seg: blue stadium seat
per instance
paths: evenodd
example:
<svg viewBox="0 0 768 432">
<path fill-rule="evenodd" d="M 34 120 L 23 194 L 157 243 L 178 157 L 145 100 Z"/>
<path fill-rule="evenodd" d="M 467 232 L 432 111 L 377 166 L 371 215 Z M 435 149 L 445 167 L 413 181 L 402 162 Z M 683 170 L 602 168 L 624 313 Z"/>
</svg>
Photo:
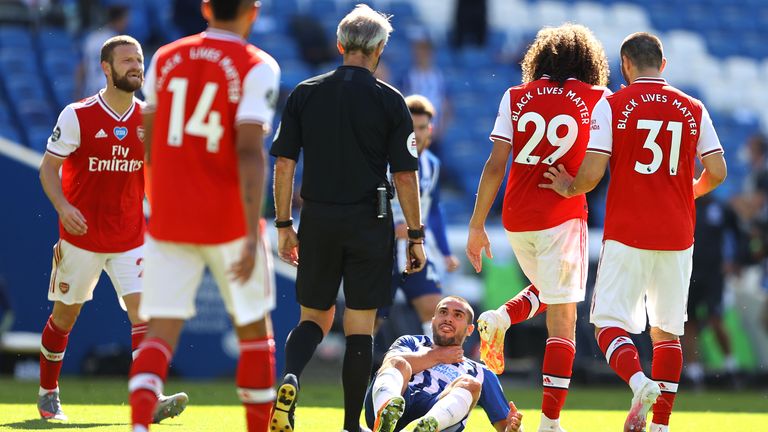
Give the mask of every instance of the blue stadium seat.
<svg viewBox="0 0 768 432">
<path fill-rule="evenodd" d="M 11 100 L 17 101 L 40 100 L 47 100 L 48 96 L 43 83 L 36 75 L 16 75 L 5 76 L 5 84 L 7 93 Z"/>
<path fill-rule="evenodd" d="M 57 117 L 53 113 L 47 101 L 45 101 L 38 99 L 20 99 L 16 106 L 16 110 L 19 118 L 24 128 L 41 127 L 52 129 Z"/>
<path fill-rule="evenodd" d="M 281 63 L 281 87 L 285 89 L 291 90 L 299 83 L 313 76 L 312 71 L 303 62 L 296 60 Z"/>
<path fill-rule="evenodd" d="M 9 74 L 24 74 L 22 75 L 36 74 L 39 68 L 34 55 L 19 55 L 18 50 L 9 47 L 0 48 L 0 71 L 7 76 Z"/>
<path fill-rule="evenodd" d="M 48 138 L 50 137 L 53 127 L 54 126 L 46 127 L 41 125 L 28 128 L 26 132 L 28 142 L 28 146 L 33 149 L 44 152 L 46 148 Z"/>
<path fill-rule="evenodd" d="M 47 52 L 56 51 L 69 54 L 71 56 L 76 53 L 75 39 L 65 29 L 56 27 L 41 27 L 37 33 L 39 46 L 42 50 Z"/>
<path fill-rule="evenodd" d="M 12 47 L 16 49 L 32 49 L 33 45 L 32 36 L 30 31 L 27 27 L 21 26 L 0 26 L 0 46 L 5 47 Z"/>
<path fill-rule="evenodd" d="M 19 133 L 18 129 L 9 123 L 0 123 L 0 136 L 11 141 L 18 143 L 23 143 L 24 141 L 21 134 Z"/>
</svg>

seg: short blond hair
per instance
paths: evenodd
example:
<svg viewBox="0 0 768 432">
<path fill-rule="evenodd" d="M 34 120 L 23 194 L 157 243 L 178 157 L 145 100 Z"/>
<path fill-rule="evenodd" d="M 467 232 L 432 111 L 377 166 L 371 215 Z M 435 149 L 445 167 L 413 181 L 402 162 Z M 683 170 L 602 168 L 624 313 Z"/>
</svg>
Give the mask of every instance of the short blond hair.
<svg viewBox="0 0 768 432">
<path fill-rule="evenodd" d="M 431 119 L 435 117 L 436 113 L 434 106 L 427 97 L 417 94 L 407 96 L 405 99 L 405 101 L 409 110 L 412 115 L 427 115 Z"/>
</svg>

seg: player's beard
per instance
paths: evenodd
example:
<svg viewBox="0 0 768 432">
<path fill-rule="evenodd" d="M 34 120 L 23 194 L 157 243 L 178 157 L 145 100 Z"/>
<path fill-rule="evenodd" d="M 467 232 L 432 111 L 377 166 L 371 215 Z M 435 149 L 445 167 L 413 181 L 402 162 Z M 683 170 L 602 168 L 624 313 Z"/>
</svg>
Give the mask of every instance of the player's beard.
<svg viewBox="0 0 768 432">
<path fill-rule="evenodd" d="M 433 331 L 433 339 L 435 344 L 439 346 L 460 346 L 464 343 L 465 335 L 454 332 L 454 335 L 449 337 L 444 336 L 439 333 L 439 329 L 433 325 L 432 331 Z"/>
<path fill-rule="evenodd" d="M 143 74 L 140 73 L 138 81 L 138 84 L 134 84 L 128 76 L 129 72 L 130 74 L 136 71 L 127 71 L 122 77 L 118 76 L 114 69 L 112 71 L 112 80 L 114 87 L 125 92 L 132 93 L 140 89 L 143 83 Z"/>
</svg>

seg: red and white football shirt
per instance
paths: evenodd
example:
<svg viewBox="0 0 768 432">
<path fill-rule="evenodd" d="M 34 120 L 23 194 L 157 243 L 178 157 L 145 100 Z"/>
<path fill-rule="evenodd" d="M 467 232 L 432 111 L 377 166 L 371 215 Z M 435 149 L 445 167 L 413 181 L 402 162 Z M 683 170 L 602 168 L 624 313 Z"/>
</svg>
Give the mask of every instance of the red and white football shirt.
<svg viewBox="0 0 768 432">
<path fill-rule="evenodd" d="M 279 67 L 274 59 L 236 34 L 219 30 L 210 29 L 203 33 L 184 38 L 160 48 L 153 58 L 145 80 L 144 89 L 148 112 L 155 111 L 151 153 L 151 173 L 152 209 L 149 227 L 151 235 L 158 240 L 200 244 L 219 244 L 243 237 L 246 233 L 246 223 L 241 198 L 236 148 L 236 125 L 240 123 L 259 123 L 268 128 L 272 121 L 275 103 L 279 89 Z"/>
<path fill-rule="evenodd" d="M 610 178 L 607 200 L 604 239 L 617 241 L 632 247 L 651 250 L 684 250 L 692 246 L 695 221 L 695 210 L 693 188 L 695 158 L 724 152 L 722 148 L 709 115 L 702 103 L 668 84 L 662 78 L 639 78 L 630 85 L 610 96 L 596 107 L 591 140 L 587 151 L 610 154 Z"/>
<path fill-rule="evenodd" d="M 514 87 L 506 91 L 501 100 L 499 111 L 490 139 L 506 141 L 512 145 L 512 161 L 504 197 L 502 218 L 505 229 L 512 232 L 538 231 L 554 227 L 570 219 L 587 217 L 587 203 L 584 195 L 566 199 L 552 191 L 537 187 L 545 180 L 543 175 L 550 167 L 562 164 L 571 175 L 575 175 L 584 157 L 589 137 L 592 112 L 596 104 L 611 92 L 607 88 L 587 84 L 575 79 L 568 79 L 562 86 L 546 77 Z"/>
<path fill-rule="evenodd" d="M 101 95 L 97 94 L 82 101 L 68 105 L 60 114 L 53 132 L 47 143 L 47 152 L 59 158 L 65 158 L 62 167 L 62 189 L 67 200 L 83 214 L 88 227 L 87 234 L 80 236 L 70 235 L 60 223 L 60 237 L 78 247 L 92 252 L 111 253 L 128 251 L 143 244 L 145 227 L 142 202 L 144 197 L 144 152 L 141 101 L 134 99 L 134 103 L 123 115 L 119 115 L 108 106 Z"/>
</svg>

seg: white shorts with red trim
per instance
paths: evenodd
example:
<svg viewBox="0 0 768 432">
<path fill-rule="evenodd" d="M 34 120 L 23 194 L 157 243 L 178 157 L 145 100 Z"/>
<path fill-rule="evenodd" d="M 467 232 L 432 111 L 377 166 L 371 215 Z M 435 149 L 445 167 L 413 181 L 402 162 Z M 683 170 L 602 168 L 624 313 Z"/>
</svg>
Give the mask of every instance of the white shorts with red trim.
<svg viewBox="0 0 768 432">
<path fill-rule="evenodd" d="M 251 276 L 245 283 L 235 282 L 229 272 L 233 264 L 239 260 L 245 239 L 243 238 L 217 245 L 201 245 L 160 241 L 148 237 L 146 245 L 146 255 L 144 279 L 144 291 L 139 311 L 141 318 L 166 318 L 189 319 L 195 315 L 195 298 L 206 266 L 216 282 L 226 309 L 233 318 L 237 327 L 263 319 L 275 306 L 275 285 L 271 251 L 266 236 L 261 236 L 261 244 L 257 251 L 255 267 Z"/>
<path fill-rule="evenodd" d="M 583 301 L 585 297 L 588 257 L 587 225 L 585 220 L 577 218 L 569 220 L 555 227 L 538 231 L 516 232 L 507 232 L 508 239 L 523 272 L 530 281 L 540 292 L 539 299 L 545 304 L 563 304 Z"/>
<path fill-rule="evenodd" d="M 611 327 L 619 327 L 631 333 L 640 333 L 646 329 L 646 313 L 651 326 L 676 335 L 682 335 L 687 317 L 686 309 L 692 265 L 693 246 L 685 250 L 677 251 L 659 251 L 634 248 L 613 240 L 606 240 L 603 245 L 591 307 L 590 322 L 600 328 Z"/>
<path fill-rule="evenodd" d="M 143 255 L 143 245 L 125 252 L 113 253 L 99 253 L 86 250 L 73 245 L 65 240 L 60 240 L 53 246 L 53 259 L 51 276 L 48 293 L 48 299 L 52 301 L 59 301 L 68 305 L 85 303 L 93 298 L 93 293 L 102 271 L 106 271 L 118 296 L 121 306 L 125 310 L 122 297 L 130 294 L 141 293 L 142 289 Z"/>
</svg>

